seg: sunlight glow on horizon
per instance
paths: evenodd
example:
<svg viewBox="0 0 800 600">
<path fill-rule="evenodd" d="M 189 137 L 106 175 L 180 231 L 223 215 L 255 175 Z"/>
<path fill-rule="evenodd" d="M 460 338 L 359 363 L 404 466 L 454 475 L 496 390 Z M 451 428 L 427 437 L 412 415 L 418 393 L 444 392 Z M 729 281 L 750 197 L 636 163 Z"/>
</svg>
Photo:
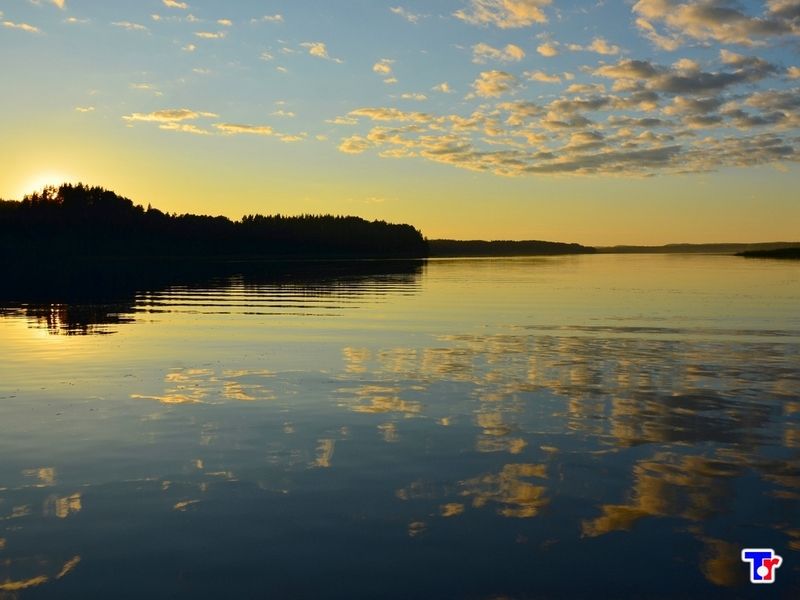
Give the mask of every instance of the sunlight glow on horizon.
<svg viewBox="0 0 800 600">
<path fill-rule="evenodd" d="M 58 187 L 63 184 L 68 183 L 78 183 L 74 178 L 60 171 L 50 170 L 46 170 L 37 173 L 24 181 L 26 182 L 18 187 L 17 198 L 15 199 L 21 200 L 26 196 L 35 192 L 40 192 L 45 188 L 49 186 Z"/>
</svg>

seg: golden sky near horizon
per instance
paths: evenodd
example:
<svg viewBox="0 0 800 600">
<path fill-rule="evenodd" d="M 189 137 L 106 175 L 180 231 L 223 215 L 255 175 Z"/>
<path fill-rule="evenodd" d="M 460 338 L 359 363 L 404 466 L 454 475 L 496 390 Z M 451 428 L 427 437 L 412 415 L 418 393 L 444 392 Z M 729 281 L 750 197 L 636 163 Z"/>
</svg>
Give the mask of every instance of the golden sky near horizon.
<svg viewBox="0 0 800 600">
<path fill-rule="evenodd" d="M 794 240 L 800 238 L 800 87 L 800 0 L 754 2 L 654 0 L 586 3 L 562 0 L 492 0 L 291 2 L 287 0 L 98 2 L 90 0 L 8 0 L 0 3 L 0 53 L 5 93 L 0 94 L 0 197 L 17 199 L 46 184 L 72 180 L 107 187 L 138 202 L 173 212 L 224 214 L 235 219 L 250 213 L 343 213 L 412 223 L 430 237 L 563 240 L 592 244 Z"/>
</svg>

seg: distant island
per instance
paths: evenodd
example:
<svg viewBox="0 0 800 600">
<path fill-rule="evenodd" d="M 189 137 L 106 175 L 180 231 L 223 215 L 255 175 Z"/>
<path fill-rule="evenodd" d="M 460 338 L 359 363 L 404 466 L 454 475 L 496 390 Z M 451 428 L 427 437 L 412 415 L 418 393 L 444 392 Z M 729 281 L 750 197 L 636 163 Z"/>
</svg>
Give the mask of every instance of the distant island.
<svg viewBox="0 0 800 600">
<path fill-rule="evenodd" d="M 248 215 L 236 222 L 225 217 L 188 214 L 168 214 L 150 206 L 145 208 L 104 188 L 65 184 L 28 195 L 21 201 L 0 201 L 0 251 L 5 258 L 13 257 L 40 262 L 62 262 L 75 259 L 144 258 L 326 258 L 418 258 L 428 256 L 428 244 L 420 231 L 410 225 L 365 220 L 358 217 L 323 215 L 283 216 Z"/>
<path fill-rule="evenodd" d="M 557 255 L 576 254 L 589 254 L 597 252 L 595 248 L 584 246 L 574 243 L 553 242 L 536 240 L 518 241 L 500 240 L 496 241 L 435 239 L 428 241 L 431 257 L 485 257 Z"/>
<path fill-rule="evenodd" d="M 793 247 L 781 248 L 769 250 L 753 250 L 741 252 L 736 255 L 751 258 L 793 259 L 796 260 L 800 259 L 800 244 Z"/>
<path fill-rule="evenodd" d="M 651 253 L 708 254 L 739 254 L 752 251 L 769 251 L 793 247 L 800 247 L 800 242 L 763 242 L 759 243 L 741 243 L 671 244 L 656 246 L 621 245 L 609 247 L 598 247 L 597 252 L 604 253 L 622 254 L 629 253 L 644 254 Z"/>
</svg>

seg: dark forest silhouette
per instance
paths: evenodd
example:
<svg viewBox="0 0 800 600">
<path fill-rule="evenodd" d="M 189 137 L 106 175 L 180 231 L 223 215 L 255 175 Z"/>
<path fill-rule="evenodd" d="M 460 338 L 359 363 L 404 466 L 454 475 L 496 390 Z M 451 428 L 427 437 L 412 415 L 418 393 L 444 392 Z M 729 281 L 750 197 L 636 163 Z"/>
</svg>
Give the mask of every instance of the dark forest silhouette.
<svg viewBox="0 0 800 600">
<path fill-rule="evenodd" d="M 536 240 L 515 241 L 505 240 L 486 241 L 482 240 L 460 240 L 437 239 L 428 241 L 431 257 L 486 257 L 555 255 L 574 254 L 588 254 L 596 252 L 595 248 L 589 247 L 574 243 L 555 242 Z"/>
<path fill-rule="evenodd" d="M 237 222 L 222 216 L 217 217 L 189 214 L 168 214 L 149 206 L 145 208 L 104 188 L 65 184 L 28 195 L 20 202 L 0 201 L 0 250 L 6 258 L 17 257 L 39 260 L 48 259 L 118 257 L 281 257 L 425 257 L 428 253 L 427 243 L 420 232 L 410 225 L 365 220 L 357 217 L 324 215 L 282 216 L 247 215 Z"/>
<path fill-rule="evenodd" d="M 749 258 L 762 258 L 783 259 L 800 260 L 800 245 L 797 246 L 782 248 L 767 250 L 752 250 L 739 253 L 737 255 Z"/>
</svg>

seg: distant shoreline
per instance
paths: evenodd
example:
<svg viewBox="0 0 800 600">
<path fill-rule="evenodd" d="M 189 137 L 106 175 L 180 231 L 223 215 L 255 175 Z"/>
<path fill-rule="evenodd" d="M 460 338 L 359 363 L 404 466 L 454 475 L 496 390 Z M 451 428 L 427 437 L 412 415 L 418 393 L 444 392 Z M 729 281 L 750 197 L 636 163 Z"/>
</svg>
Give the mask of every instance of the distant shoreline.
<svg viewBox="0 0 800 600">
<path fill-rule="evenodd" d="M 768 250 L 752 250 L 738 253 L 737 256 L 741 256 L 747 258 L 778 259 L 787 260 L 800 260 L 800 244 L 795 245 L 797 246 Z"/>
</svg>

